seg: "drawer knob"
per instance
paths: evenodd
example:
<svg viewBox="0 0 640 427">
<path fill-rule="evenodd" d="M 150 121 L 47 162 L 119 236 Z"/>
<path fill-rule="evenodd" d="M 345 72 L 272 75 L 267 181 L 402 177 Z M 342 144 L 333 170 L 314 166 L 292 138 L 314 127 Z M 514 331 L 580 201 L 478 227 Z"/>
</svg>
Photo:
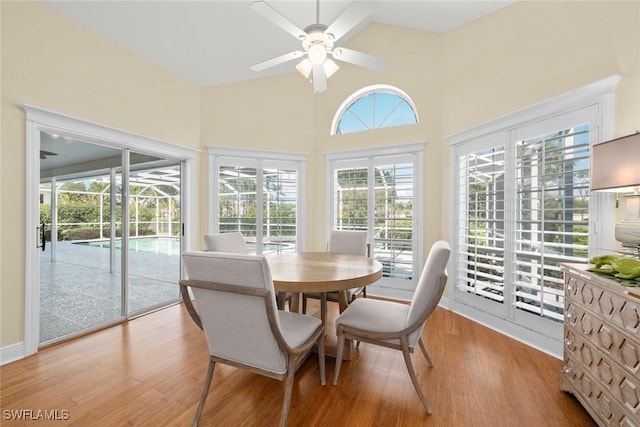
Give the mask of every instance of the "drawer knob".
<svg viewBox="0 0 640 427">
<path fill-rule="evenodd" d="M 572 367 L 568 365 L 564 365 L 562 369 L 563 373 L 568 374 L 570 374 L 572 371 Z"/>
<path fill-rule="evenodd" d="M 573 343 L 573 342 L 570 338 L 566 338 L 565 341 L 564 341 L 567 346 L 571 346 Z"/>
</svg>

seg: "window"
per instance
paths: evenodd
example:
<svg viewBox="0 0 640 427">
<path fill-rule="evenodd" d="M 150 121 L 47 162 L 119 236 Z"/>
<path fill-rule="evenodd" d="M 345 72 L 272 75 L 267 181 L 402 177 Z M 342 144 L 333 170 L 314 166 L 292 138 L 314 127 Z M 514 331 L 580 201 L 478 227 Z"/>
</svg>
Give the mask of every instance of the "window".
<svg viewBox="0 0 640 427">
<path fill-rule="evenodd" d="M 261 254 L 291 252 L 296 252 L 301 240 L 300 232 L 301 216 L 298 208 L 302 203 L 304 156 L 295 154 L 228 149 L 219 147 L 210 147 L 213 183 L 211 211 L 215 213 L 211 226 L 212 232 L 224 232 L 239 231 L 243 233 L 251 253 Z"/>
<path fill-rule="evenodd" d="M 601 195 L 589 193 L 590 146 L 601 140 L 603 129 L 611 121 L 602 112 L 609 112 L 613 94 L 592 97 L 594 92 L 611 90 L 619 79 L 612 78 L 503 118 L 451 138 L 453 145 L 452 183 L 455 190 L 451 236 L 453 247 L 450 277 L 454 306 L 464 313 L 491 323 L 514 336 L 525 335 L 546 337 L 535 344 L 555 353 L 561 353 L 562 326 L 564 303 L 562 263 L 587 262 L 591 249 L 607 247 L 607 236 L 600 228 L 614 212 L 606 213 L 607 200 Z M 506 321 L 496 323 L 486 318 L 486 313 Z M 598 211 L 598 224 L 590 219 Z M 576 101 L 583 92 L 585 99 L 580 102 Z"/>
<path fill-rule="evenodd" d="M 590 142 L 594 140 L 593 130 L 589 124 L 581 124 L 573 127 L 516 141 L 515 148 L 516 161 L 515 168 L 516 191 L 515 240 L 515 305 L 517 309 L 562 322 L 564 305 L 563 278 L 559 262 L 584 262 L 588 259 L 589 191 L 589 166 Z"/>
<path fill-rule="evenodd" d="M 346 100 L 338 110 L 332 124 L 332 135 L 349 133 L 381 128 L 417 123 L 417 113 L 412 101 L 404 92 L 391 86 L 378 85 L 365 88 L 355 93 Z"/>
<path fill-rule="evenodd" d="M 516 310 L 523 310 L 556 321 L 563 320 L 563 281 L 559 262 L 585 262 L 588 257 L 589 181 L 589 146 L 593 133 L 587 123 L 575 127 L 516 141 L 508 145 L 499 145 L 460 156 L 459 164 L 458 219 L 458 234 L 461 244 L 459 264 L 464 274 L 459 275 L 459 288 L 466 292 L 500 304 L 505 303 L 505 262 L 513 264 L 513 298 Z M 513 212 L 505 212 L 505 202 L 512 196 L 515 203 Z M 505 181 L 515 181 L 512 195 L 506 193 Z M 507 169 L 506 158 L 515 158 L 514 168 Z M 505 254 L 505 241 L 512 250 Z M 510 229 L 513 236 L 506 236 Z"/>
<path fill-rule="evenodd" d="M 334 153 L 329 154 L 330 200 L 330 220 L 329 229 L 343 229 L 366 230 L 369 234 L 369 240 L 372 244 L 372 255 L 383 264 L 383 279 L 369 289 L 372 294 L 410 299 L 421 267 L 422 259 L 417 243 L 421 233 L 421 172 L 423 144 L 413 144 L 378 150 L 364 150 L 360 152 Z"/>
</svg>

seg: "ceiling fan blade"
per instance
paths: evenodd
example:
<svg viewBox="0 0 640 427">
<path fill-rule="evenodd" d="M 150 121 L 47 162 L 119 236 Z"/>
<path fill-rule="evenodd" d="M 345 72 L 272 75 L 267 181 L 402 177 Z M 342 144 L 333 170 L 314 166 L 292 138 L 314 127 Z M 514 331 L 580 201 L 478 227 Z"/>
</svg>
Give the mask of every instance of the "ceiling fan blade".
<svg viewBox="0 0 640 427">
<path fill-rule="evenodd" d="M 371 69 L 378 71 L 381 71 L 385 69 L 387 65 L 387 60 L 368 54 L 341 47 L 333 49 L 332 53 L 334 58 L 338 60 L 350 63 Z"/>
<path fill-rule="evenodd" d="M 378 1 L 356 1 L 349 6 L 325 31 L 325 33 L 329 33 L 333 35 L 335 42 L 372 14 L 374 10 L 378 7 Z"/>
<path fill-rule="evenodd" d="M 257 72 L 262 71 L 269 68 L 280 64 L 286 62 L 302 57 L 304 54 L 304 52 L 299 50 L 297 51 L 289 52 L 289 53 L 275 57 L 270 59 L 251 66 L 250 69 Z"/>
<path fill-rule="evenodd" d="M 254 1 L 250 6 L 256 11 L 298 39 L 303 39 L 307 34 L 301 29 L 287 18 L 267 3 L 263 1 Z"/>
<path fill-rule="evenodd" d="M 324 68 L 322 68 L 322 64 L 313 64 L 313 91 L 316 93 L 324 92 L 327 88 L 327 76 L 324 71 Z"/>
<path fill-rule="evenodd" d="M 44 150 L 40 150 L 40 159 L 47 159 L 47 156 L 57 156 L 58 154 L 56 153 Z"/>
</svg>

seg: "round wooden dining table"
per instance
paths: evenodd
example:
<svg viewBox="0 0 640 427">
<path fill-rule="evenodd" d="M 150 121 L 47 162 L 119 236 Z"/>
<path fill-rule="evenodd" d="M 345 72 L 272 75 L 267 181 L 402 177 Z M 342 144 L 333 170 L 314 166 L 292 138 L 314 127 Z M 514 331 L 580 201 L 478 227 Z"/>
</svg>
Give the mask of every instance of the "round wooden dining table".
<svg viewBox="0 0 640 427">
<path fill-rule="evenodd" d="M 299 253 L 287 253 L 266 255 L 271 271 L 274 286 L 277 292 L 307 293 L 321 293 L 337 291 L 344 295 L 345 299 L 341 304 L 341 312 L 347 305 L 345 290 L 369 285 L 380 279 L 382 275 L 382 264 L 373 258 L 360 255 L 325 252 L 301 252 Z"/>
<path fill-rule="evenodd" d="M 270 267 L 275 290 L 281 295 L 288 292 L 293 294 L 290 310 L 299 312 L 300 293 L 321 293 L 339 291 L 339 308 L 340 312 L 344 311 L 348 305 L 346 290 L 372 284 L 382 277 L 382 264 L 375 259 L 361 255 L 324 252 L 301 252 L 296 253 L 270 254 L 266 256 Z M 347 341 L 343 355 L 343 360 L 351 360 L 352 344 Z M 327 355 L 334 356 L 332 345 L 327 345 Z"/>
</svg>

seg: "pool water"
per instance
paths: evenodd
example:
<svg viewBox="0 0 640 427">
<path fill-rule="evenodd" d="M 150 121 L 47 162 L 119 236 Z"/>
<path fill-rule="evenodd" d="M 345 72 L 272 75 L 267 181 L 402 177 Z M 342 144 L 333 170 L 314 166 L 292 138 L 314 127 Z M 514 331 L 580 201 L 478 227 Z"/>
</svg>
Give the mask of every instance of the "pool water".
<svg viewBox="0 0 640 427">
<path fill-rule="evenodd" d="M 180 255 L 180 238 L 174 238 L 152 237 L 150 238 L 134 238 L 129 240 L 129 250 L 133 252 L 145 252 L 169 255 Z M 102 240 L 98 241 L 82 242 L 76 243 L 93 247 L 106 248 L 110 248 L 111 244 L 110 240 Z M 116 249 L 121 249 L 121 241 L 119 238 L 116 242 Z"/>
</svg>

